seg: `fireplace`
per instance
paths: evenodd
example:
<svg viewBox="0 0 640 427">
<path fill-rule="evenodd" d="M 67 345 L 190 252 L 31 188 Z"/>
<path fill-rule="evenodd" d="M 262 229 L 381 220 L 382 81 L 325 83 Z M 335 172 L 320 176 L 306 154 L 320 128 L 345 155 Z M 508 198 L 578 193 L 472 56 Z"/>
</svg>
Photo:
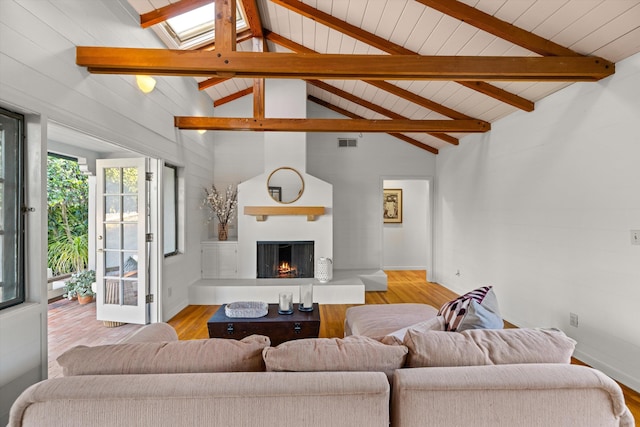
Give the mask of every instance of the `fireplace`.
<svg viewBox="0 0 640 427">
<path fill-rule="evenodd" d="M 257 278 L 314 278 L 314 241 L 257 241 Z"/>
</svg>

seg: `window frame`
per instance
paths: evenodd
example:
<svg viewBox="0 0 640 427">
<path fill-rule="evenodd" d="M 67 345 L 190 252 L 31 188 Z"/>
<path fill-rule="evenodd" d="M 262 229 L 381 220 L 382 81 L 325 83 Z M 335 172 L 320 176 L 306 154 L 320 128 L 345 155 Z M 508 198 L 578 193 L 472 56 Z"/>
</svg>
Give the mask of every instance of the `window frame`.
<svg viewBox="0 0 640 427">
<path fill-rule="evenodd" d="M 215 26 L 212 27 L 208 24 L 200 25 L 200 31 L 195 31 L 189 36 L 182 40 L 166 20 L 151 27 L 165 44 L 171 49 L 175 49 L 188 50 L 197 49 L 215 42 Z M 236 2 L 236 31 L 239 32 L 249 29 L 247 19 L 241 2 Z"/>
<path fill-rule="evenodd" d="M 163 168 L 173 169 L 174 185 L 173 184 L 174 204 L 173 203 L 174 211 L 174 235 L 175 239 L 173 251 L 169 252 L 166 252 L 163 244 L 163 256 L 166 258 L 180 254 L 179 235 L 179 229 L 180 231 L 179 223 L 180 219 L 179 215 L 180 211 L 179 206 L 179 168 L 176 166 L 168 163 L 164 163 Z M 165 229 L 166 219 L 164 213 L 166 201 L 165 185 L 164 182 L 162 186 L 163 192 L 163 233 Z M 163 169 L 163 182 L 165 179 L 166 175 Z"/>
<path fill-rule="evenodd" d="M 6 224 L 5 218 L 10 215 L 15 218 L 15 244 L 10 248 L 5 243 L 5 238 L 2 239 L 2 270 L 4 274 L 7 270 L 4 264 L 7 260 L 13 260 L 11 270 L 16 272 L 11 279 L 15 284 L 16 290 L 15 297 L 5 301 L 0 301 L 0 310 L 24 303 L 26 299 L 25 266 L 25 214 L 28 210 L 25 205 L 25 173 L 26 155 L 25 144 L 26 138 L 25 117 L 21 114 L 0 108 L 0 114 L 18 121 L 16 148 L 10 151 L 15 152 L 15 158 L 8 158 L 6 147 L 1 147 L 4 164 L 15 162 L 16 166 L 14 178 L 17 190 L 15 196 L 12 200 L 15 208 L 10 212 L 6 212 L 4 196 L 0 202 L 2 206 L 1 212 L 4 216 L 2 224 Z M 0 276 L 0 287 L 4 278 Z M 3 184 L 7 183 L 7 179 L 2 179 Z M 6 236 L 3 229 L 3 236 Z"/>
</svg>

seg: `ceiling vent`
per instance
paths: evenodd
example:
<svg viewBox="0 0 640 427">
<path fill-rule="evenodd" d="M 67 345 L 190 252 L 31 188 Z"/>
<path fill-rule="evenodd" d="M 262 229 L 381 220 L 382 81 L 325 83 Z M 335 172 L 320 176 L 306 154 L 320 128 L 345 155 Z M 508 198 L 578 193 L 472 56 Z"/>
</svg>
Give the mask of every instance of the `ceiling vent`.
<svg viewBox="0 0 640 427">
<path fill-rule="evenodd" d="M 353 138 L 338 138 L 338 147 L 357 147 L 357 139 Z"/>
</svg>

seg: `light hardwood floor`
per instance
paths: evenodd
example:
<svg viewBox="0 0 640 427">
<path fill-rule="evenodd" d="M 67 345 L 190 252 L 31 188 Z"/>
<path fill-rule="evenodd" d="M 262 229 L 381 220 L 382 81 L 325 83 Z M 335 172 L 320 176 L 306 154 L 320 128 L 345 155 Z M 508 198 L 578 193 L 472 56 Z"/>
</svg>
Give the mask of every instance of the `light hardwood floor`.
<svg viewBox="0 0 640 427">
<path fill-rule="evenodd" d="M 427 282 L 425 271 L 387 271 L 388 279 L 388 290 L 384 292 L 365 292 L 365 304 L 384 304 L 413 302 L 414 303 L 424 303 L 437 307 L 458 296 L 449 290 L 437 284 Z M 195 339 L 208 338 L 207 321 L 220 306 L 192 305 L 186 308 L 168 322 L 175 328 L 180 339 Z M 320 337 L 342 337 L 344 333 L 345 310 L 353 305 L 320 305 L 321 320 Z M 622 385 L 626 401 L 637 423 L 640 423 L 640 394 Z M 511 324 L 506 322 L 506 327 L 515 327 Z M 574 363 L 582 363 L 574 359 Z"/>
</svg>

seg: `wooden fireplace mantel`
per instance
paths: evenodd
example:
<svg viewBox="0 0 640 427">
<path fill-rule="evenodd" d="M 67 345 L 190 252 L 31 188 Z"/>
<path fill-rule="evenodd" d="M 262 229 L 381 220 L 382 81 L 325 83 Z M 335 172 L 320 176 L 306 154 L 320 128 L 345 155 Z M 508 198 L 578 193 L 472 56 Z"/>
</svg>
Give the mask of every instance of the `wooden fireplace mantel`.
<svg viewBox="0 0 640 427">
<path fill-rule="evenodd" d="M 265 221 L 268 215 L 298 215 L 307 216 L 307 221 L 315 221 L 316 216 L 324 215 L 326 209 L 322 206 L 245 206 L 243 214 L 255 216 L 257 221 Z"/>
</svg>

